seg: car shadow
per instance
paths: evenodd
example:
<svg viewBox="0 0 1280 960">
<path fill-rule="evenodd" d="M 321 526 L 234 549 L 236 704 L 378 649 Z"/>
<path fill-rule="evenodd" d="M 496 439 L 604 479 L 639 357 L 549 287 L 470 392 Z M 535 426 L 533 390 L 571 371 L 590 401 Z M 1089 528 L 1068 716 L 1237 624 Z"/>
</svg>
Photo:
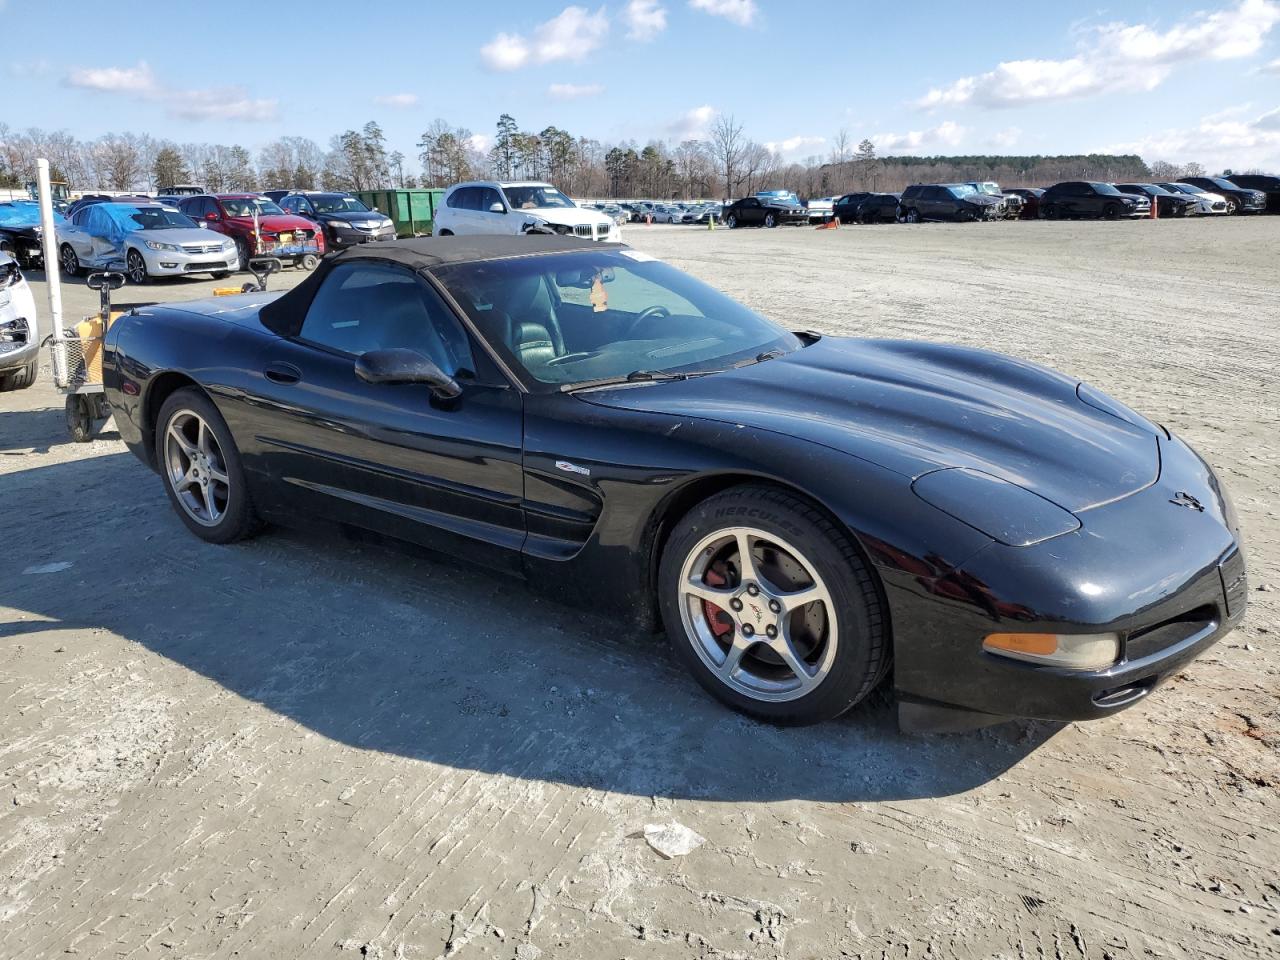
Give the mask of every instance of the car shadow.
<svg viewBox="0 0 1280 960">
<path fill-rule="evenodd" d="M 1000 775 L 1057 732 L 1058 725 L 1019 722 L 965 734 L 912 737 L 897 732 L 892 695 L 880 690 L 838 721 L 802 728 L 779 728 L 735 714 L 708 697 L 671 657 L 663 639 L 635 632 L 606 609 L 588 614 L 541 599 L 516 582 L 433 556 L 324 535 L 269 530 L 250 542 L 226 547 L 207 545 L 190 534 L 173 513 L 157 477 L 125 453 L 3 474 L 4 484 L 24 510 L 7 532 L 20 547 L 0 555 L 0 580 L 19 619 L 0 624 L 1 642 L 68 644 L 67 630 L 107 630 L 201 674 L 240 696 L 337 742 L 453 767 L 638 795 L 719 800 L 867 801 L 946 796 L 969 790 Z"/>
<path fill-rule="evenodd" d="M 47 454 L 55 447 L 74 444 L 67 431 L 65 410 L 61 405 L 28 410 L 0 410 L 0 458 L 9 459 L 34 453 Z M 99 420 L 94 439 L 118 440 L 119 436 L 112 421 L 108 420 L 105 425 Z"/>
</svg>

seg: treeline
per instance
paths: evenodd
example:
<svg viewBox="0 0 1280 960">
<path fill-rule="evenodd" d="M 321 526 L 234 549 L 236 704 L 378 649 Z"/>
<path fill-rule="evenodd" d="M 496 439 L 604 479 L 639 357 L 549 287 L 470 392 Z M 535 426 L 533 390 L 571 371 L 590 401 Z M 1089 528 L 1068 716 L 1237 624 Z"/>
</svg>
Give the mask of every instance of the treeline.
<svg viewBox="0 0 1280 960">
<path fill-rule="evenodd" d="M 35 177 L 35 158 L 48 157 L 55 179 L 67 181 L 73 190 L 153 191 L 175 183 L 199 183 L 217 192 L 278 188 L 352 190 L 391 186 L 445 186 L 462 180 L 487 177 L 547 180 L 578 197 L 721 198 L 745 195 L 761 189 L 789 189 L 804 197 L 836 195 L 856 190 L 897 191 L 912 183 L 994 180 L 1006 186 L 1043 185 L 1071 178 L 1115 181 L 1170 178 L 1202 172 L 1200 165 L 1147 164 L 1136 155 L 879 157 L 870 138 L 854 146 L 846 131 L 839 131 L 828 154 L 788 163 L 766 146 L 750 139 L 732 116 L 716 117 L 704 135 L 674 143 L 664 141 L 607 143 L 551 126 L 538 131 L 522 130 L 512 115 L 502 114 L 492 135 L 476 136 L 469 130 L 437 119 L 419 136 L 415 159 L 389 147 L 376 121 L 332 136 L 326 148 L 307 138 L 285 135 L 252 152 L 242 145 L 181 143 L 128 132 L 81 141 L 65 131 L 13 130 L 0 122 L 0 187 L 20 187 Z"/>
</svg>

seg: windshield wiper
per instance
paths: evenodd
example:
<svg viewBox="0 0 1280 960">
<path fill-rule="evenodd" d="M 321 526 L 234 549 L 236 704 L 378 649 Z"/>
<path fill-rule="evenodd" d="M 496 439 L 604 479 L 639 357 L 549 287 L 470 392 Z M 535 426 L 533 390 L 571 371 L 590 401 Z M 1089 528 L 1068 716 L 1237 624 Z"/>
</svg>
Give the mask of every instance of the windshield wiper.
<svg viewBox="0 0 1280 960">
<path fill-rule="evenodd" d="M 697 371 L 689 373 L 674 373 L 656 370 L 641 370 L 633 371 L 625 375 L 610 377 L 564 385 L 560 389 L 565 392 L 630 383 L 686 380 L 692 376 L 702 375 L 703 371 Z"/>
<path fill-rule="evenodd" d="M 784 356 L 786 351 L 780 348 L 776 348 L 761 353 L 752 358 L 745 359 L 734 364 L 734 368 L 739 368 L 774 359 Z"/>
</svg>

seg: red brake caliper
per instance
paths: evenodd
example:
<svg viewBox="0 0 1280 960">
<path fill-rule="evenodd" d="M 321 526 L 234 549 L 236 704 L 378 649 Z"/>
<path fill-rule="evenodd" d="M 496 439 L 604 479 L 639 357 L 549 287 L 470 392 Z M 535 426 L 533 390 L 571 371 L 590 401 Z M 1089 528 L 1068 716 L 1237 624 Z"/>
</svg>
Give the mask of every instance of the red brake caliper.
<svg viewBox="0 0 1280 960">
<path fill-rule="evenodd" d="M 703 600 L 704 612 L 713 635 L 719 638 L 733 632 L 733 618 L 719 606 L 708 600 Z M 704 575 L 704 581 L 708 586 L 719 587 L 726 586 L 728 582 L 727 578 L 714 568 L 708 568 Z"/>
</svg>

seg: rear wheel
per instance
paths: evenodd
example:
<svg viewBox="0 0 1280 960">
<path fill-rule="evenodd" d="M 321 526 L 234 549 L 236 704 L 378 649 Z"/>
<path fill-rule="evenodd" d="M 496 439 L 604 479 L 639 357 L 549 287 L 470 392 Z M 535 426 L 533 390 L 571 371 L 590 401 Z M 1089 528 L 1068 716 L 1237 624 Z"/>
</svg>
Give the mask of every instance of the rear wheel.
<svg viewBox="0 0 1280 960">
<path fill-rule="evenodd" d="M 889 643 L 878 589 L 867 565 L 846 533 L 808 501 L 775 488 L 735 487 L 699 504 L 678 523 L 662 554 L 659 577 L 660 605 L 665 628 L 681 659 L 707 690 L 731 707 L 764 719 L 782 723 L 813 723 L 837 717 L 862 699 L 881 679 L 889 666 Z"/>
<path fill-rule="evenodd" d="M 183 523 L 198 537 L 213 543 L 229 543 L 253 534 L 259 524 L 251 502 L 238 449 L 224 420 L 212 402 L 198 389 L 189 387 L 175 391 L 162 406 L 155 430 L 156 458 L 169 498 Z"/>
</svg>

